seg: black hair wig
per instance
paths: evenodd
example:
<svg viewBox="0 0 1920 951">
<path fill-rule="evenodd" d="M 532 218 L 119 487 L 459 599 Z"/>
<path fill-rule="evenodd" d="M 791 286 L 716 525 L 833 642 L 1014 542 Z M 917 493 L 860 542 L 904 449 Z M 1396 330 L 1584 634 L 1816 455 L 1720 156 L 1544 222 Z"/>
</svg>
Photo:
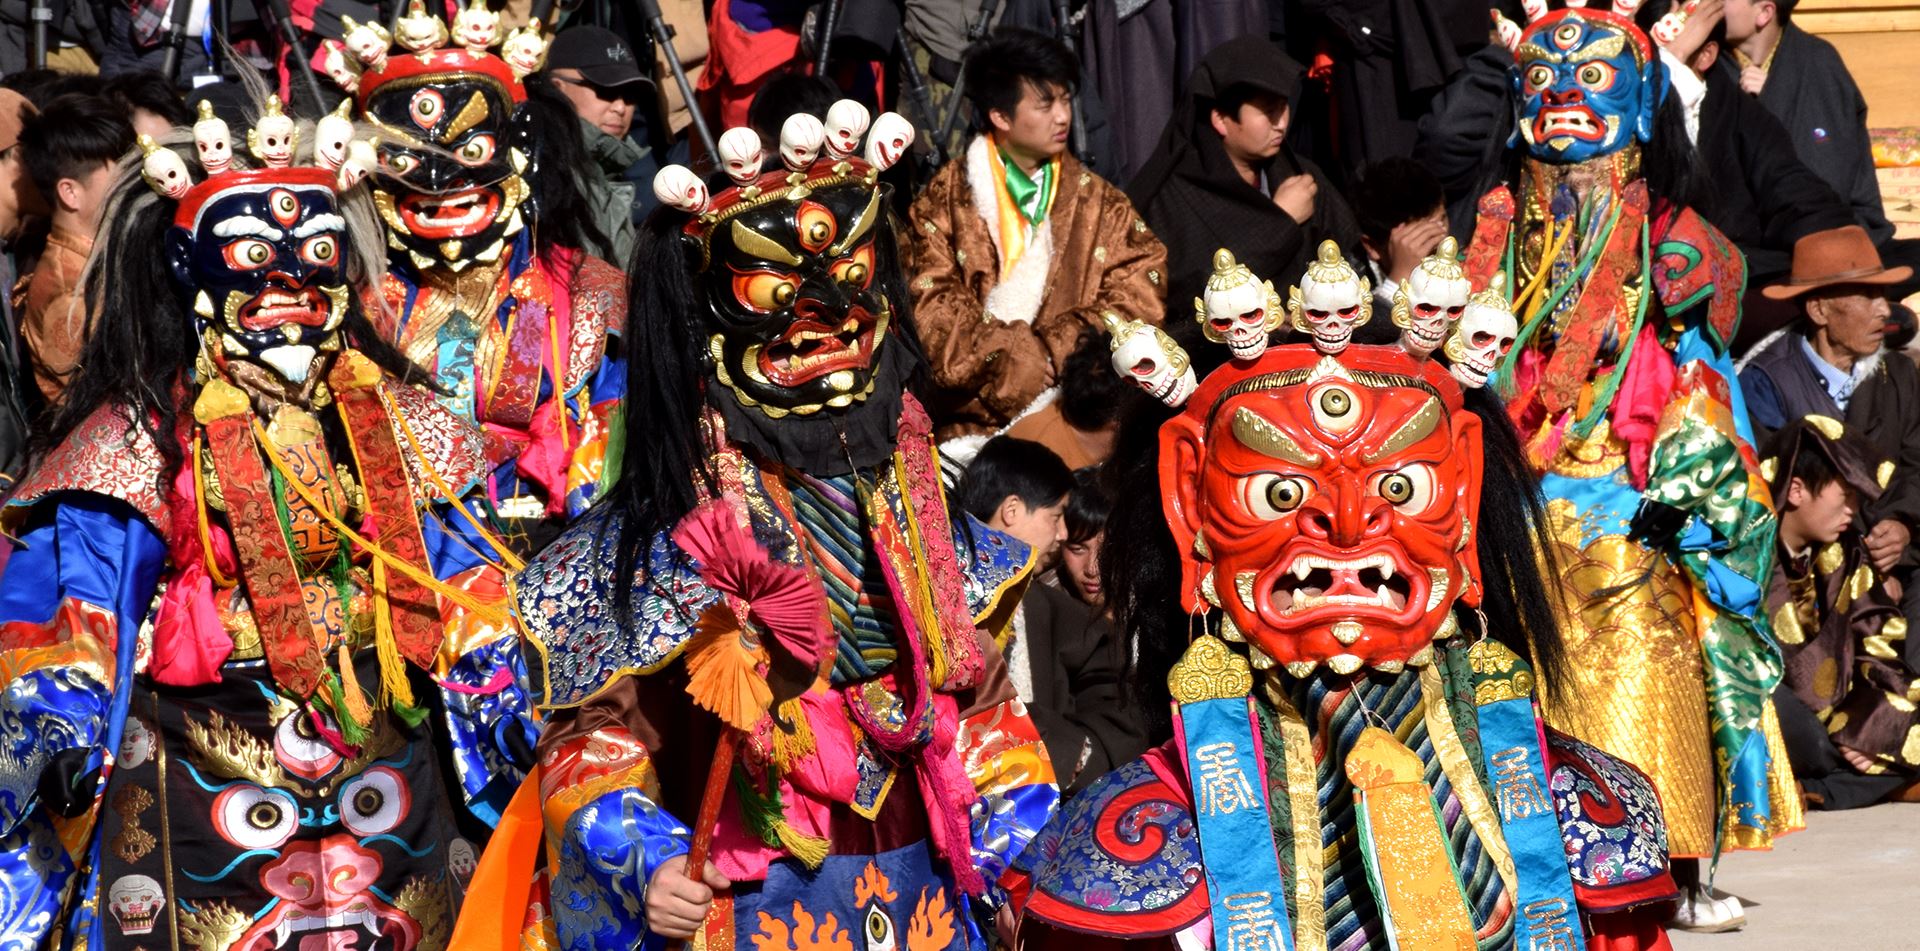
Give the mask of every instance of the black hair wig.
<svg viewBox="0 0 1920 951">
<path fill-rule="evenodd" d="M 22 158 L 33 181 L 53 204 L 58 181 L 65 178 L 81 178 L 104 164 L 113 163 L 130 151 L 135 143 L 135 133 L 125 113 L 108 98 L 78 93 L 58 96 L 36 115 L 27 114 L 20 135 Z"/>
<path fill-rule="evenodd" d="M 528 96 L 515 118 L 520 140 L 527 144 L 529 165 L 522 175 L 531 191 L 532 221 L 535 252 L 544 259 L 560 248 L 582 249 L 603 257 L 610 257 L 611 239 L 597 227 L 585 184 L 601 177 L 587 146 L 578 116 L 571 104 L 545 73 L 534 73 L 523 82 Z"/>
<path fill-rule="evenodd" d="M 1134 704 L 1142 710 L 1152 742 L 1161 743 L 1172 735 L 1171 701 L 1165 678 L 1201 622 L 1184 614 L 1178 589 L 1182 565 L 1163 513 L 1158 470 L 1158 430 L 1175 412 L 1143 398 L 1123 424 L 1113 457 L 1105 467 L 1105 484 L 1115 502 L 1106 524 L 1109 542 L 1101 547 L 1100 577 L 1118 628 L 1125 632 L 1137 661 L 1127 680 Z M 1484 468 L 1478 523 L 1472 529 L 1480 564 L 1486 632 L 1479 631 L 1479 618 L 1470 611 L 1456 611 L 1464 637 L 1475 638 L 1483 633 L 1543 667 L 1550 685 L 1564 680 L 1567 659 L 1557 620 L 1560 599 L 1550 579 L 1557 576 L 1551 539 L 1546 535 L 1544 502 L 1520 441 L 1498 399 L 1484 390 L 1470 390 L 1465 407 L 1482 421 Z M 1211 630 L 1218 620 L 1210 616 L 1205 623 Z"/>
<path fill-rule="evenodd" d="M 1030 85 L 1059 86 L 1071 91 L 1079 87 L 1080 63 L 1074 52 L 1055 38 L 1036 31 L 1014 27 L 1002 27 L 967 50 L 962 68 L 966 97 L 973 107 L 977 130 L 990 130 L 989 112 L 999 111 L 1011 117 Z"/>
<path fill-rule="evenodd" d="M 998 436 L 986 442 L 965 469 L 953 492 L 953 504 L 982 521 L 987 521 L 994 510 L 1009 497 L 1016 498 L 1029 508 L 1043 508 L 1058 504 L 1074 489 L 1073 473 L 1055 452 L 1038 442 L 1007 436 Z"/>
</svg>

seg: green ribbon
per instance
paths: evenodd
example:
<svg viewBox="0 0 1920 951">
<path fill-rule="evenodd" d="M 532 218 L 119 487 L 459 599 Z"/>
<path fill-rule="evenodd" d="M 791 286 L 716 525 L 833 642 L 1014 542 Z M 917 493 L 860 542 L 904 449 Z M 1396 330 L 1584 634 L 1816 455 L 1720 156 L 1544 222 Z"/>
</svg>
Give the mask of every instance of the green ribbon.
<svg viewBox="0 0 1920 951">
<path fill-rule="evenodd" d="M 1044 219 L 1049 206 L 1054 186 L 1053 163 L 1048 162 L 1041 165 L 1036 178 L 1022 171 L 1010 155 L 1002 148 L 1000 154 L 1005 173 L 1004 182 L 1010 197 L 1018 210 L 1030 223 L 1036 226 Z"/>
</svg>

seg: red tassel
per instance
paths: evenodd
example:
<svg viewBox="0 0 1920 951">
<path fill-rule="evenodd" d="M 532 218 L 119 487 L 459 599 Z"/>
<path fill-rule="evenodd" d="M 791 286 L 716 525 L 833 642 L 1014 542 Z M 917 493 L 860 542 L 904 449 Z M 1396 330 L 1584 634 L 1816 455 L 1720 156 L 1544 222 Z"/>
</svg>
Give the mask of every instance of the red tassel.
<svg viewBox="0 0 1920 951">
<path fill-rule="evenodd" d="M 748 603 L 752 619 L 788 654 L 809 664 L 817 664 L 833 646 L 832 626 L 822 623 L 825 613 L 824 594 L 803 570 L 775 563 L 766 550 L 740 525 L 733 502 L 723 498 L 704 503 L 683 519 L 673 531 L 673 541 L 697 561 L 701 578 L 718 590 Z"/>
</svg>

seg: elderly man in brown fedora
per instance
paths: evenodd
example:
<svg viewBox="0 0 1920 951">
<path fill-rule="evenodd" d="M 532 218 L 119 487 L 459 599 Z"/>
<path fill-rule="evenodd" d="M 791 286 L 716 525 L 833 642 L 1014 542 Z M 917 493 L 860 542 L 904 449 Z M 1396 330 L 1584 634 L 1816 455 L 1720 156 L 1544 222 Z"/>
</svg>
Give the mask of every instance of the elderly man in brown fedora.
<svg viewBox="0 0 1920 951">
<path fill-rule="evenodd" d="M 1860 510 L 1867 549 L 1874 568 L 1904 590 L 1902 609 L 1911 624 L 1920 619 L 1920 585 L 1913 582 L 1920 560 L 1910 545 L 1920 521 L 1920 373 L 1910 358 L 1882 346 L 1890 310 L 1887 291 L 1913 274 L 1908 266 L 1885 268 L 1868 234 L 1856 225 L 1808 234 L 1795 244 L 1789 281 L 1762 289 L 1768 298 L 1798 303 L 1802 319 L 1762 341 L 1742 364 L 1739 379 L 1759 444 L 1788 423 L 1814 413 L 1843 420 L 1848 430 L 1862 436 L 1896 468 L 1885 492 Z M 1920 661 L 1920 646 L 1908 641 L 1908 662 Z"/>
</svg>

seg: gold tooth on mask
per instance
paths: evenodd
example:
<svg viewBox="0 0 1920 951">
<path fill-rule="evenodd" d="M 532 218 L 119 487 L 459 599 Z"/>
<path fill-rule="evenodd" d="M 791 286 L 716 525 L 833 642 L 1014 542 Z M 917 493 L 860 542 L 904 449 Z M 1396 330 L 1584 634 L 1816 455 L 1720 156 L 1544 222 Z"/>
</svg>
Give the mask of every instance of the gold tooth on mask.
<svg viewBox="0 0 1920 951">
<path fill-rule="evenodd" d="M 292 323 L 281 324 L 279 330 L 289 345 L 298 344 L 300 341 L 302 330 L 300 325 Z"/>
<path fill-rule="evenodd" d="M 1449 586 L 1449 576 L 1447 570 L 1440 568 L 1429 568 L 1430 582 L 1430 588 L 1425 610 L 1432 611 L 1439 607 L 1447 597 Z"/>
<path fill-rule="evenodd" d="M 1403 671 L 1405 667 L 1405 662 L 1397 660 L 1390 660 L 1386 661 L 1381 661 L 1372 666 L 1380 672 L 1397 674 Z"/>
<path fill-rule="evenodd" d="M 1251 613 L 1258 613 L 1254 592 L 1254 585 L 1257 579 L 1257 572 L 1252 570 L 1244 570 L 1237 574 L 1234 580 L 1235 589 L 1244 608 Z"/>
<path fill-rule="evenodd" d="M 459 258 L 463 243 L 455 238 L 441 242 L 439 249 L 441 256 L 451 261 Z"/>
<path fill-rule="evenodd" d="M 211 300 L 205 290 L 201 289 L 196 294 L 193 304 L 194 313 L 203 318 L 211 320 L 215 317 L 215 311 Z"/>
<path fill-rule="evenodd" d="M 1223 613 L 1219 627 L 1219 637 L 1223 640 L 1234 643 L 1247 643 L 1244 635 L 1232 618 L 1231 614 Z"/>
<path fill-rule="evenodd" d="M 1341 653 L 1333 656 L 1327 660 L 1329 668 L 1336 674 L 1345 675 L 1353 673 L 1363 665 L 1361 659 L 1353 654 Z"/>
<path fill-rule="evenodd" d="M 1210 551 L 1206 544 L 1203 533 L 1197 531 L 1193 540 L 1192 549 L 1193 553 L 1196 557 L 1211 560 Z"/>
<path fill-rule="evenodd" d="M 1305 678 L 1312 675 L 1317 665 L 1315 662 L 1303 660 L 1288 663 L 1284 666 L 1288 673 L 1297 678 Z"/>
<path fill-rule="evenodd" d="M 828 385 L 835 390 L 844 392 L 852 389 L 856 380 L 855 374 L 850 370 L 840 370 L 832 373 L 827 377 Z"/>
<path fill-rule="evenodd" d="M 229 355 L 240 356 L 246 355 L 247 351 L 240 341 L 230 334 L 221 334 L 222 347 Z"/>
<path fill-rule="evenodd" d="M 1433 659 L 1433 651 L 1431 643 L 1423 646 L 1405 661 L 1409 666 L 1422 667 L 1429 665 Z"/>
<path fill-rule="evenodd" d="M 1200 580 L 1200 593 L 1203 599 L 1210 605 L 1216 608 L 1222 607 L 1215 586 L 1215 575 L 1213 569 L 1209 568 L 1202 576 Z"/>
<path fill-rule="evenodd" d="M 1248 659 L 1252 668 L 1256 670 L 1267 670 L 1276 667 L 1276 661 L 1255 645 L 1248 644 Z"/>
<path fill-rule="evenodd" d="M 1355 643 L 1363 636 L 1364 632 L 1362 625 L 1354 621 L 1341 621 L 1334 624 L 1331 631 L 1333 637 L 1343 645 L 1351 645 Z"/>
</svg>

